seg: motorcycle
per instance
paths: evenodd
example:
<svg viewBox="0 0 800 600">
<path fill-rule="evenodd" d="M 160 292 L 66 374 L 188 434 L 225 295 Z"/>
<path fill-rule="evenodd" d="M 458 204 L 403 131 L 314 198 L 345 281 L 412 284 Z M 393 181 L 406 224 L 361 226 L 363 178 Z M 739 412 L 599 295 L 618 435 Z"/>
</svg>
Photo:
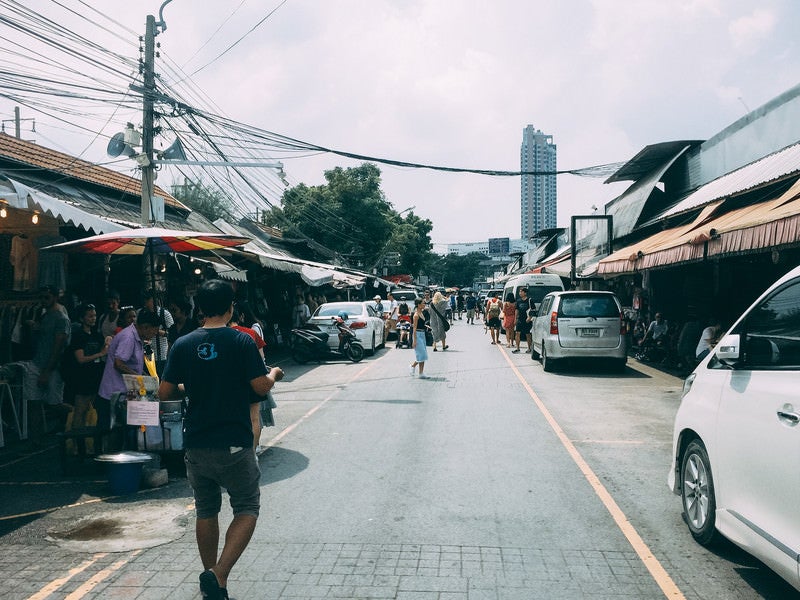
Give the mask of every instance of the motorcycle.
<svg viewBox="0 0 800 600">
<path fill-rule="evenodd" d="M 362 361 L 365 352 L 361 342 L 357 339 L 356 335 L 341 316 L 332 317 L 333 323 L 338 331 L 339 341 L 338 349 L 332 349 L 328 346 L 329 334 L 323 331 L 316 325 L 305 325 L 291 331 L 292 340 L 291 351 L 292 358 L 299 364 L 304 364 L 312 360 L 321 361 L 327 359 L 346 358 L 354 362 Z"/>
</svg>

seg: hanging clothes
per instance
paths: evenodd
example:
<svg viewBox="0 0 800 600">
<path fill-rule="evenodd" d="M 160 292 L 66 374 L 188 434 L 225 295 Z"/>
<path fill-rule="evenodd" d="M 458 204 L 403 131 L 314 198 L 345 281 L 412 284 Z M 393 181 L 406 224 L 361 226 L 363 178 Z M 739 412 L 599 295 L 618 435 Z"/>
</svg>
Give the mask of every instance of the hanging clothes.
<svg viewBox="0 0 800 600">
<path fill-rule="evenodd" d="M 26 291 L 31 289 L 36 283 L 37 261 L 37 249 L 31 240 L 24 236 L 19 235 L 12 238 L 11 252 L 9 258 L 10 262 L 14 268 L 13 291 Z"/>
<path fill-rule="evenodd" d="M 49 284 L 59 290 L 66 290 L 65 258 L 63 253 L 46 251 L 38 254 L 38 288 Z M 59 235 L 43 235 L 36 238 L 35 245 L 37 249 L 67 241 L 66 238 Z"/>
</svg>

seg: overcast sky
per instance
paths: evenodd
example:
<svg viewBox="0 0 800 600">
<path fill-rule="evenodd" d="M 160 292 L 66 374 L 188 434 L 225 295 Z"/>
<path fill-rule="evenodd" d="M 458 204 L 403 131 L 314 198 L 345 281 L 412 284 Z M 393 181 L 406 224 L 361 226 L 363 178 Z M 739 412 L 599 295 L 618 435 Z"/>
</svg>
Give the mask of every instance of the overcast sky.
<svg viewBox="0 0 800 600">
<path fill-rule="evenodd" d="M 412 162 L 485 169 L 518 170 L 522 130 L 528 123 L 553 136 L 558 148 L 558 169 L 572 169 L 627 160 L 648 144 L 677 139 L 705 139 L 799 82 L 800 58 L 795 27 L 800 23 L 800 3 L 793 0 L 657 0 L 550 0 L 335 0 L 218 0 L 212 3 L 174 0 L 163 9 L 167 30 L 157 37 L 162 52 L 189 73 L 206 66 L 192 77 L 218 111 L 235 120 L 313 143 L 362 154 Z M 398 211 L 409 208 L 434 222 L 433 239 L 437 244 L 520 236 L 519 179 L 382 167 L 384 192 Z M 587 214 L 623 191 L 625 186 L 563 174 L 558 177 L 558 223 L 566 226 L 573 214 Z M 37 116 L 37 142 L 77 154 L 96 161 L 105 160 L 106 139 L 71 133 L 64 125 L 23 108 L 23 116 Z M 137 33 L 143 33 L 146 14 L 158 15 L 161 0 L 64 2 L 89 15 L 83 4 L 91 5 Z M 360 164 L 334 155 L 285 159 L 290 183 L 322 184 L 324 169 Z M 45 14 L 58 12 L 50 1 L 35 0 L 24 3 Z M 0 99 L 2 119 L 13 116 L 13 103 Z M 119 51 L 136 58 L 137 52 L 109 38 Z M 275 8 L 275 12 L 251 33 L 245 34 Z M 218 59 L 212 60 L 243 36 L 238 44 Z"/>
</svg>

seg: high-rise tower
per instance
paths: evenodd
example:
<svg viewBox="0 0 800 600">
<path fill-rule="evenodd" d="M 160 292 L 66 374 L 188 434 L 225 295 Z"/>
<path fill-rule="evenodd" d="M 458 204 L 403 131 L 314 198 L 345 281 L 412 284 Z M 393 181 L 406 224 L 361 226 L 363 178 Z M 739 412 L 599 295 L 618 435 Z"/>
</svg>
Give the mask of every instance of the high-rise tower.
<svg viewBox="0 0 800 600">
<path fill-rule="evenodd" d="M 520 157 L 520 167 L 522 172 L 549 172 L 554 174 L 544 175 L 521 175 L 521 238 L 527 240 L 543 229 L 556 227 L 557 215 L 556 162 L 557 147 L 553 142 L 553 137 L 538 130 L 531 125 L 527 125 L 523 132 Z"/>
</svg>

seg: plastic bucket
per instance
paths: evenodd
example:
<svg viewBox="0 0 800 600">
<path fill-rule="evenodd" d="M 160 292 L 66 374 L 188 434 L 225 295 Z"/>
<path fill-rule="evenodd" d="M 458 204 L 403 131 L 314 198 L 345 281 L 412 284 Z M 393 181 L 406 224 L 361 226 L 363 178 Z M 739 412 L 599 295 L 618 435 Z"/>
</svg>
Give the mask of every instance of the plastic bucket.
<svg viewBox="0 0 800 600">
<path fill-rule="evenodd" d="M 142 470 L 145 463 L 149 462 L 151 458 L 148 454 L 136 452 L 122 452 L 115 454 L 107 454 L 99 456 L 95 460 L 105 464 L 109 487 L 112 495 L 126 495 L 135 493 L 139 490 L 142 474 Z"/>
</svg>

